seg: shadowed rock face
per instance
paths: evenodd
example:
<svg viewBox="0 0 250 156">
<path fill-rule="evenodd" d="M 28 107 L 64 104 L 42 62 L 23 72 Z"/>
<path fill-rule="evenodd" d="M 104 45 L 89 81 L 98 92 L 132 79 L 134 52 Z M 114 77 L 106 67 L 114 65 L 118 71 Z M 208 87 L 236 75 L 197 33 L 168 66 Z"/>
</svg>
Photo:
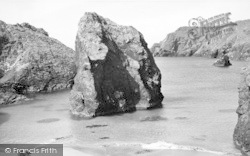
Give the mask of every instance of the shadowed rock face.
<svg viewBox="0 0 250 156">
<path fill-rule="evenodd" d="M 76 40 L 76 52 L 77 74 L 74 80 L 74 85 L 70 95 L 71 110 L 74 115 L 85 117 L 91 117 L 101 115 L 113 114 L 113 113 L 134 111 L 137 108 L 152 108 L 161 106 L 161 102 L 163 98 L 160 90 L 161 86 L 161 74 L 154 61 L 153 57 L 148 48 L 142 34 L 132 27 L 122 26 L 119 25 L 94 13 L 87 13 L 80 19 Z"/>
<path fill-rule="evenodd" d="M 250 69 L 249 67 L 243 69 L 241 74 L 242 74 L 240 83 L 239 88 L 239 105 L 237 109 L 238 118 L 238 122 L 235 128 L 234 134 L 233 136 L 236 147 L 239 148 L 244 155 L 250 156 L 250 110 Z"/>
<path fill-rule="evenodd" d="M 27 23 L 12 25 L 7 24 L 0 20 L 0 105 L 5 104 L 14 103 L 22 99 L 26 99 L 26 94 L 30 92 L 47 92 L 64 89 L 70 87 L 70 80 L 72 80 L 75 74 L 74 65 L 74 51 L 55 39 L 49 37 L 47 32 L 42 29 L 36 28 Z"/>
<path fill-rule="evenodd" d="M 250 20 L 244 20 L 242 21 L 238 21 L 228 26 L 223 27 L 219 27 L 215 29 L 210 29 L 205 32 L 204 31 L 204 35 L 196 36 L 195 38 L 191 38 L 188 34 L 192 29 L 192 27 L 181 27 L 174 32 L 168 34 L 166 38 L 159 43 L 154 44 L 151 49 L 154 56 L 199 56 L 216 58 L 217 56 L 219 57 L 222 55 L 223 51 L 228 50 L 228 55 L 230 59 L 237 60 L 249 60 L 250 58 Z"/>
</svg>

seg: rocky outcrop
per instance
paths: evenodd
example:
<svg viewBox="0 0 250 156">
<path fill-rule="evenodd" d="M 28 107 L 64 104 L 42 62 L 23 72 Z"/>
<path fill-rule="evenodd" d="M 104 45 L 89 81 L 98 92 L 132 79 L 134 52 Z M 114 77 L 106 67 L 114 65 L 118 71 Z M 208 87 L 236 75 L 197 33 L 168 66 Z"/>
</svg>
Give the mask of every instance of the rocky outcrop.
<svg viewBox="0 0 250 156">
<path fill-rule="evenodd" d="M 243 21 L 239 21 L 235 23 L 232 23 L 227 26 L 218 27 L 214 28 L 207 28 L 203 35 L 190 36 L 191 32 L 195 34 L 196 32 L 192 32 L 194 29 L 191 27 L 182 27 L 172 33 L 168 34 L 164 40 L 160 42 L 158 48 L 151 48 L 152 52 L 154 56 L 197 56 L 210 57 L 214 58 L 216 52 L 218 52 L 218 57 L 220 57 L 225 49 L 229 51 L 228 55 L 230 59 L 237 60 L 250 60 L 250 20 L 245 20 Z"/>
<path fill-rule="evenodd" d="M 235 128 L 234 134 L 233 136 L 236 147 L 240 149 L 244 155 L 250 156 L 250 110 L 250 68 L 248 67 L 249 68 L 244 68 L 241 73 L 241 78 L 239 86 L 239 99 L 238 101 L 239 105 L 236 112 L 237 112 L 238 116 L 238 122 Z"/>
<path fill-rule="evenodd" d="M 42 92 L 48 92 L 68 88 L 75 74 L 74 65 L 74 51 L 55 39 L 49 37 L 48 33 L 42 29 L 36 28 L 27 23 L 12 25 L 7 24 L 0 20 L 0 105 L 18 102 L 23 99 L 27 99 L 26 95 L 29 93 Z"/>
<path fill-rule="evenodd" d="M 151 108 L 160 107 L 163 99 L 160 88 L 161 88 L 161 74 L 155 63 L 154 59 L 147 46 L 142 34 L 132 27 L 118 25 L 110 20 L 102 17 L 94 13 L 87 13 L 80 19 L 76 40 L 76 53 L 77 73 L 74 79 L 74 85 L 70 95 L 71 111 L 74 115 L 82 117 L 90 117 L 110 114 L 122 112 L 128 112 L 133 111 L 137 108 Z"/>
<path fill-rule="evenodd" d="M 168 34 L 166 38 L 164 40 L 157 44 L 154 44 L 151 50 L 154 56 L 187 56 L 192 55 L 191 52 L 191 51 L 189 46 L 191 41 L 188 36 L 187 33 L 191 28 L 187 27 L 181 27 L 173 33 Z"/>
<path fill-rule="evenodd" d="M 152 47 L 150 49 L 151 52 L 158 53 L 160 52 L 161 48 L 160 49 L 161 43 L 154 43 Z"/>
<path fill-rule="evenodd" d="M 228 56 L 226 55 L 224 55 L 216 61 L 213 65 L 219 67 L 227 67 L 232 65 L 230 61 Z"/>
</svg>

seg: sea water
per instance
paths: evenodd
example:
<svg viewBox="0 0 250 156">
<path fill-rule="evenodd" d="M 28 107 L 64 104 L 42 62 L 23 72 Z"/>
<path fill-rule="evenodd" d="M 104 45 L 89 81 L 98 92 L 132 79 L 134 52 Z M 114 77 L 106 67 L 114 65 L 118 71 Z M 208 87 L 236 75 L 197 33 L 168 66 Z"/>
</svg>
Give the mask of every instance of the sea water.
<svg viewBox="0 0 250 156">
<path fill-rule="evenodd" d="M 162 92 L 164 96 L 163 104 L 163 108 L 159 109 L 140 111 L 130 113 L 111 116 L 99 117 L 88 120 L 76 120 L 71 118 L 69 111 L 69 106 L 68 101 L 69 91 L 38 95 L 36 100 L 19 105 L 4 107 L 0 108 L 0 143 L 43 143 L 60 142 L 65 143 L 70 140 L 71 144 L 75 143 L 84 146 L 108 145 L 113 144 L 119 145 L 138 144 L 147 149 L 184 149 L 203 151 L 211 151 L 218 154 L 223 153 L 240 154 L 233 144 L 233 134 L 234 128 L 237 122 L 237 115 L 235 111 L 238 105 L 238 86 L 241 68 L 247 66 L 249 62 L 244 62 L 232 61 L 232 66 L 225 68 L 219 68 L 212 65 L 215 60 L 213 59 L 191 57 L 179 58 L 168 58 L 155 58 L 156 63 L 160 69 L 162 74 Z"/>
</svg>

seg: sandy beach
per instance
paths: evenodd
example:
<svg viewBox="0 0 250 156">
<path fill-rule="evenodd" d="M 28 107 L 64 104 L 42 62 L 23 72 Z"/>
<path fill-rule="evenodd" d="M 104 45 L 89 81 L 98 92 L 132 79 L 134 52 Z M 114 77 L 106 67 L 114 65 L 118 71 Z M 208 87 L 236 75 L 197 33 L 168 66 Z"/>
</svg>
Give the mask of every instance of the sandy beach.
<svg viewBox="0 0 250 156">
<path fill-rule="evenodd" d="M 106 155 L 110 156 L 123 155 L 141 155 L 194 156 L 214 156 L 219 155 L 238 156 L 242 154 L 233 146 L 232 132 L 237 120 L 235 112 L 237 101 L 237 84 L 232 82 L 238 81 L 238 69 L 245 64 L 240 62 L 235 62 L 233 67 L 224 70 L 210 67 L 205 70 L 202 69 L 211 64 L 214 60 L 199 58 L 156 58 L 157 62 L 162 72 L 176 70 L 176 74 L 171 74 L 163 75 L 163 84 L 162 89 L 166 97 L 163 102 L 164 107 L 160 109 L 156 109 L 148 111 L 139 111 L 131 113 L 121 114 L 110 116 L 98 117 L 88 120 L 71 118 L 68 99 L 69 94 L 69 90 L 47 94 L 38 95 L 34 100 L 20 104 L 0 108 L 0 142 L 13 144 L 17 143 L 30 144 L 28 143 L 64 144 L 64 156 L 81 156 L 85 155 L 98 156 Z M 182 76 L 192 72 L 203 73 L 189 78 Z M 185 68 L 177 68 L 181 62 Z M 181 83 L 184 79 L 189 83 Z M 221 74 L 219 78 L 218 73 Z"/>
<path fill-rule="evenodd" d="M 239 156 L 242 154 L 233 154 L 227 153 L 227 154 L 219 152 L 212 151 L 208 151 L 204 152 L 192 150 L 170 149 L 157 149 L 159 150 L 153 149 L 155 150 L 149 149 L 144 149 L 139 146 L 134 145 L 134 146 L 113 147 L 94 148 L 90 148 L 76 147 L 77 146 L 71 147 L 64 147 L 63 152 L 64 152 L 64 156 L 72 156 L 70 155 L 79 156 L 104 156 L 102 155 L 109 156 L 115 156 L 119 155 L 124 156 L 132 156 L 136 155 L 141 156 L 156 156 L 154 155 L 161 156 Z"/>
</svg>

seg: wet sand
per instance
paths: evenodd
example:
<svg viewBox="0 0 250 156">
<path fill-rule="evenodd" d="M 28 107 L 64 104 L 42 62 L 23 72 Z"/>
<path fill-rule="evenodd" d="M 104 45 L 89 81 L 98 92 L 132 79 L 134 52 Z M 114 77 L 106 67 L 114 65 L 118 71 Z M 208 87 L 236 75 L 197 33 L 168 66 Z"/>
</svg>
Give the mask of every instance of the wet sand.
<svg viewBox="0 0 250 156">
<path fill-rule="evenodd" d="M 240 155 L 240 152 L 234 147 L 232 136 L 234 127 L 237 121 L 237 116 L 234 111 L 237 107 L 238 96 L 237 89 L 239 74 L 242 63 L 233 62 L 235 66 L 225 69 L 218 69 L 212 66 L 213 60 L 197 58 L 159 58 L 157 61 L 162 72 L 162 91 L 165 97 L 163 104 L 163 108 L 147 111 L 139 111 L 111 116 L 99 117 L 88 120 L 84 120 L 71 118 L 69 111 L 69 100 L 68 102 L 69 91 L 64 91 L 55 93 L 38 95 L 35 100 L 26 102 L 22 104 L 0 108 L 0 143 L 8 143 L 12 144 L 17 143 L 27 144 L 32 143 L 60 143 L 64 144 L 64 155 L 74 156 L 87 155 L 165 155 L 169 156 L 196 155 L 202 156 L 229 155 Z M 154 145 L 160 140 L 164 143 Z M 168 146 L 168 143 L 173 143 L 173 146 Z M 208 150 L 203 153 L 203 149 Z"/>
<path fill-rule="evenodd" d="M 64 156 L 105 156 L 103 155 L 116 156 L 118 155 L 123 156 L 130 156 L 134 155 L 143 156 L 219 156 L 217 155 L 208 153 L 200 152 L 191 151 L 173 150 L 168 150 L 154 151 L 148 152 L 146 151 L 138 154 L 134 154 L 121 152 L 121 151 L 114 154 L 107 154 L 101 153 L 103 154 L 97 153 L 94 152 L 96 151 L 88 152 L 84 152 L 77 150 L 76 150 L 72 148 L 65 148 L 64 151 Z"/>
<path fill-rule="evenodd" d="M 97 148 L 99 149 L 92 147 L 94 148 L 86 148 L 80 147 L 82 148 L 72 147 L 64 147 L 64 156 L 105 156 L 103 155 L 111 156 L 115 156 L 119 155 L 124 156 L 132 156 L 136 155 L 141 156 L 239 156 L 242 154 L 230 154 L 216 153 L 218 154 L 208 152 L 204 152 L 188 150 L 167 150 L 161 149 L 163 150 L 158 150 L 142 149 L 142 148 L 138 146 L 133 147 L 129 146 L 131 147 L 117 147 Z"/>
</svg>

